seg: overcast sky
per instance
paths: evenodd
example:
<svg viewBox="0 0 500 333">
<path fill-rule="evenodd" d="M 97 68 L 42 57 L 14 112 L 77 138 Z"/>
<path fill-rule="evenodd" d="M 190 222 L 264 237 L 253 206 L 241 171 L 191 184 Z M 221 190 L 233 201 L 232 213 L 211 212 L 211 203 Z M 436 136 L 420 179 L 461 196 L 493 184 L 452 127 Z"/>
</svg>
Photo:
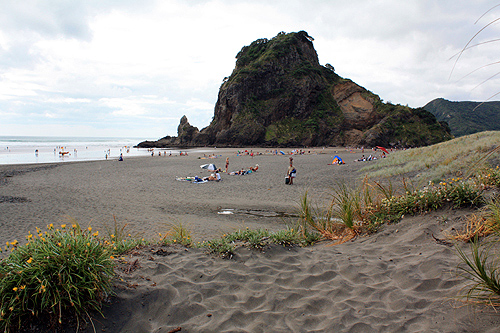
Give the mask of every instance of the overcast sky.
<svg viewBox="0 0 500 333">
<path fill-rule="evenodd" d="M 486 100 L 500 91 L 500 75 L 480 84 L 500 71 L 500 65 L 487 66 L 468 75 L 477 68 L 499 61 L 500 42 L 485 44 L 466 50 L 457 61 L 455 56 L 481 28 L 500 17 L 500 8 L 497 1 L 467 0 L 312 0 L 306 1 L 240 0 L 170 0 L 62 1 L 0 0 L 0 135 L 87 136 L 130 137 L 153 139 L 176 134 L 180 118 L 185 114 L 191 124 L 201 129 L 209 124 L 213 116 L 219 88 L 224 78 L 230 75 L 235 65 L 235 57 L 242 47 L 259 38 L 272 38 L 282 31 L 287 32 L 307 31 L 314 39 L 314 45 L 322 65 L 330 63 L 339 75 L 350 79 L 392 103 L 419 107 L 438 97 L 454 100 Z M 471 44 L 500 38 L 500 25 L 492 24 L 480 33 Z"/>
</svg>

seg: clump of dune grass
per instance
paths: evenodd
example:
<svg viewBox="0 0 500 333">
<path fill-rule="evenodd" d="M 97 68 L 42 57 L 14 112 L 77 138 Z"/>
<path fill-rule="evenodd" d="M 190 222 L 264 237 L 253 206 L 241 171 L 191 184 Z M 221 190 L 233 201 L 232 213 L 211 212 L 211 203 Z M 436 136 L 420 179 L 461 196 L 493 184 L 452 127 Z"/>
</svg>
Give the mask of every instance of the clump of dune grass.
<svg viewBox="0 0 500 333">
<path fill-rule="evenodd" d="M 69 314 L 81 319 L 88 315 L 92 311 L 100 311 L 102 300 L 108 296 L 111 290 L 114 263 L 111 249 L 102 245 L 98 237 L 98 231 L 92 232 L 92 228 L 83 229 L 75 222 L 72 226 L 64 224 L 56 229 L 52 224 L 48 225 L 48 230 L 44 232 L 37 228 L 36 233 L 27 235 L 27 242 L 24 246 L 15 241 L 9 243 L 10 254 L 0 262 L 0 330 L 5 331 L 14 330 L 42 318 L 48 318 L 51 325 L 62 324 L 63 314 Z"/>
<path fill-rule="evenodd" d="M 302 198 L 299 214 L 299 224 L 302 228 L 302 233 L 306 236 L 310 233 L 309 228 L 320 234 L 323 238 L 341 243 L 345 242 L 354 238 L 359 234 L 360 224 L 359 226 L 360 212 L 360 198 L 359 193 L 354 190 L 348 188 L 345 184 L 340 184 L 326 209 L 313 208 L 311 203 L 308 199 L 308 194 L 306 191 Z"/>
<path fill-rule="evenodd" d="M 490 199 L 486 205 L 483 211 L 484 218 L 485 218 L 488 224 L 494 231 L 499 232 L 500 232 L 500 197 L 497 196 Z"/>
<path fill-rule="evenodd" d="M 392 182 L 371 181 L 366 177 L 358 188 L 349 188 L 344 184 L 339 184 L 332 195 L 332 199 L 323 210 L 313 207 L 306 192 L 302 198 L 299 211 L 301 226 L 304 234 L 311 229 L 316 231 L 326 239 L 334 240 L 341 243 L 351 239 L 362 233 L 368 233 L 376 231 L 381 224 L 388 223 L 396 223 L 405 215 L 411 215 L 420 214 L 439 209 L 446 205 L 456 208 L 468 207 L 477 208 L 485 205 L 484 191 L 490 187 L 498 187 L 500 175 L 499 168 L 481 167 L 472 177 L 465 179 L 459 177 L 444 180 L 437 183 L 429 182 L 426 186 L 419 188 L 409 181 L 403 178 L 402 184 L 399 188 L 402 193 L 398 193 Z M 471 237 L 477 232 L 481 233 L 483 230 L 476 224 L 472 224 L 464 237 Z"/>
<path fill-rule="evenodd" d="M 298 244 L 302 244 L 307 243 L 311 239 L 304 239 L 301 234 L 297 228 L 289 228 L 288 228 L 274 232 L 269 235 L 270 238 L 273 243 L 286 246 L 290 246 Z"/>
<path fill-rule="evenodd" d="M 491 253 L 492 247 L 499 241 L 491 242 L 486 245 L 480 244 L 477 235 L 471 243 L 471 253 L 470 257 L 458 246 L 456 246 L 457 253 L 463 263 L 459 268 L 462 273 L 461 275 L 470 282 L 464 297 L 467 302 L 472 303 L 492 305 L 493 307 L 500 306 L 500 273 L 498 259 L 498 253 Z"/>
<path fill-rule="evenodd" d="M 115 254 L 121 254 L 126 252 L 134 248 L 140 247 L 150 243 L 142 237 L 134 236 L 127 231 L 127 224 L 119 224 L 114 216 L 114 223 L 112 229 L 108 226 L 105 227 L 106 235 L 102 238 L 100 240 L 103 245 L 109 248 Z"/>
<path fill-rule="evenodd" d="M 488 167 L 484 167 L 475 173 L 475 177 L 480 185 L 486 189 L 489 188 L 500 188 L 500 170 L 499 166 L 494 167 L 496 168 Z"/>
<path fill-rule="evenodd" d="M 461 230 L 456 230 L 454 234 L 449 234 L 445 236 L 450 239 L 465 242 L 470 242 L 474 239 L 478 237 L 485 237 L 493 233 L 495 231 L 492 227 L 484 217 L 479 214 L 473 214 L 468 216 L 466 220 L 465 225 Z"/>
<path fill-rule="evenodd" d="M 379 214 L 390 216 L 401 216 L 407 214 L 412 215 L 438 209 L 447 203 L 451 203 L 455 208 L 466 207 L 478 207 L 484 203 L 484 198 L 482 194 L 483 189 L 472 180 L 464 180 L 460 178 L 452 179 L 435 184 L 431 182 L 426 186 L 421 189 L 416 189 L 397 196 L 394 195 L 388 198 L 384 198 L 371 209 Z"/>
<path fill-rule="evenodd" d="M 244 230 L 238 230 L 232 233 L 222 236 L 229 242 L 233 242 L 238 241 L 245 242 L 249 247 L 254 248 L 261 248 L 265 246 L 270 234 L 268 230 L 264 229 L 260 229 L 252 230 L 248 228 Z"/>
<path fill-rule="evenodd" d="M 165 234 L 159 233 L 160 238 L 160 242 L 167 244 L 179 244 L 188 247 L 192 247 L 193 243 L 191 232 L 188 228 L 181 223 L 176 224 L 169 224 L 169 230 Z"/>
<path fill-rule="evenodd" d="M 498 253 L 491 253 L 492 244 L 498 243 L 498 239 L 484 247 L 479 242 L 480 233 L 475 231 L 474 240 L 471 244 L 471 257 L 468 256 L 456 245 L 457 252 L 464 265 L 460 266 L 463 276 L 471 282 L 466 293 L 465 298 L 467 302 L 492 305 L 493 307 L 500 306 L 500 276 L 498 258 Z M 489 232 L 499 232 L 499 227 L 500 207 L 498 197 L 489 201 L 482 213 L 474 216 L 473 220 L 475 220 L 481 229 L 485 229 Z M 482 172 L 475 177 L 485 189 L 490 186 L 500 187 L 500 175 L 497 167 L 489 172 Z M 499 152 L 498 139 L 495 134 L 496 143 L 488 149 L 484 157 L 478 159 L 469 170 L 468 175 L 471 175 L 479 169 L 478 165 Z M 490 26 L 500 20 L 500 18 L 497 18 L 487 24 L 474 35 L 457 55 L 450 77 L 457 63 L 464 51 L 479 45 L 484 44 L 490 41 L 470 45 L 473 40 L 483 31 Z M 499 6 L 497 5 L 491 8 L 476 21 L 476 24 L 486 13 Z M 493 64 L 489 64 L 480 67 L 472 72 L 486 67 Z M 495 76 L 496 74 L 479 84 L 480 85 Z M 499 94 L 495 93 L 490 99 Z"/>
</svg>

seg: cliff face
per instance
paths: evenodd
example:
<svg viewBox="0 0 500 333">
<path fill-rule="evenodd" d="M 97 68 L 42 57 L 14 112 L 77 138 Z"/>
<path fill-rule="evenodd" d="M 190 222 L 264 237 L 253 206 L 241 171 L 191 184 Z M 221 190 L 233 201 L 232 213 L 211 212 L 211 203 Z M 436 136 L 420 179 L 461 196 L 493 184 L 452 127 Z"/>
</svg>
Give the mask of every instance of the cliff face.
<svg viewBox="0 0 500 333">
<path fill-rule="evenodd" d="M 260 39 L 243 48 L 236 57 L 236 65 L 230 77 L 226 78 L 219 91 L 213 119 L 209 126 L 199 131 L 182 118 L 177 138 L 167 137 L 155 142 L 142 142 L 139 147 L 164 146 L 203 146 L 207 145 L 226 146 L 308 146 L 331 145 L 395 145 L 410 146 L 431 144 L 451 138 L 446 126 L 439 124 L 432 115 L 422 110 L 382 103 L 379 97 L 353 82 L 337 75 L 331 65 L 321 66 L 312 43 L 313 39 L 304 31 L 289 34 L 281 33 L 271 40 Z"/>
</svg>

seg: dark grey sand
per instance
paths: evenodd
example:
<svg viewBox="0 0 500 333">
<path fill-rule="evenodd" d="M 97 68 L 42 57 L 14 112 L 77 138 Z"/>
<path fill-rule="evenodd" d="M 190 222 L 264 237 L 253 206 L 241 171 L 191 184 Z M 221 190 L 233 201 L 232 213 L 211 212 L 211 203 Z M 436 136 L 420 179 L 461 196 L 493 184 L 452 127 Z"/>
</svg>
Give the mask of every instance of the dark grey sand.
<svg viewBox="0 0 500 333">
<path fill-rule="evenodd" d="M 76 219 L 83 227 L 90 225 L 96 230 L 105 231 L 106 226 L 113 227 L 115 218 L 119 226 L 125 225 L 132 234 L 150 238 L 166 232 L 171 224 L 181 224 L 191 230 L 194 238 L 199 241 L 216 237 L 239 228 L 265 228 L 271 230 L 284 228 L 283 215 L 295 213 L 301 198 L 308 189 L 313 198 L 325 195 L 341 178 L 351 183 L 357 175 L 356 170 L 366 164 L 352 161 L 362 153 L 350 153 L 343 149 L 314 149 L 308 155 L 293 156 L 298 175 L 293 186 L 285 186 L 284 179 L 289 162 L 289 156 L 275 155 L 236 156 L 236 149 L 216 149 L 212 152 L 220 156 L 215 159 L 200 159 L 204 153 L 192 153 L 187 156 L 140 157 L 127 159 L 121 162 L 115 160 L 56 164 L 52 165 L 22 165 L 0 166 L 0 244 L 16 239 L 20 241 L 37 227 L 43 228 L 50 223 L 57 225 L 67 222 L 68 218 Z M 259 171 L 241 177 L 222 174 L 223 181 L 200 184 L 178 181 L 176 177 L 197 176 L 209 176 L 210 172 L 200 168 L 201 164 L 214 163 L 217 167 L 224 168 L 226 156 L 230 159 L 229 170 L 233 171 L 259 164 Z M 348 161 L 347 165 L 329 165 L 336 151 Z M 232 209 L 235 214 L 227 215 L 218 213 Z M 255 153 L 264 153 L 266 149 L 255 149 Z M 295 219 L 284 219 L 293 224 Z"/>
<path fill-rule="evenodd" d="M 116 295 L 103 310 L 105 318 L 95 315 L 93 321 L 97 331 L 116 332 L 211 332 L 498 332 L 499 315 L 489 308 L 472 308 L 454 300 L 463 290 L 467 281 L 458 274 L 459 260 L 451 246 L 435 241 L 463 226 L 465 216 L 472 211 L 448 209 L 414 217 L 405 217 L 398 225 L 384 225 L 378 233 L 334 247 L 326 241 L 309 248 L 272 246 L 261 251 L 238 248 L 234 259 L 226 260 L 203 254 L 204 250 L 154 246 L 134 251 L 117 259 Z M 0 166 L 0 241 L 22 240 L 27 233 L 50 223 L 65 223 L 69 215 L 82 225 L 105 231 L 105 225 L 112 226 L 114 218 L 131 232 L 149 238 L 168 230 L 168 225 L 181 223 L 193 232 L 194 241 L 208 239 L 245 227 L 278 230 L 295 221 L 293 217 L 284 219 L 278 215 L 294 214 L 305 191 L 319 204 L 325 200 L 336 182 L 352 184 L 363 175 L 357 171 L 367 162 L 353 162 L 362 152 L 350 153 L 342 149 L 320 149 L 311 154 L 293 157 L 298 174 L 293 187 L 283 183 L 290 156 L 235 156 L 234 149 L 218 149 L 214 152 L 223 156 L 212 160 L 198 159 L 202 154 L 191 153 L 188 157 L 155 157 L 127 159 L 123 162 L 106 161 L 52 165 Z M 230 171 L 259 164 L 258 172 L 243 176 L 222 175 L 224 181 L 198 184 L 177 181 L 175 177 L 208 175 L 198 166 L 212 162 L 223 169 L 226 156 L 230 156 Z M 328 165 L 336 153 L 345 159 L 347 165 Z M 217 214 L 225 209 L 235 209 L 237 213 L 229 215 Z M 93 325 L 88 325 L 87 332 L 93 332 Z"/>
</svg>

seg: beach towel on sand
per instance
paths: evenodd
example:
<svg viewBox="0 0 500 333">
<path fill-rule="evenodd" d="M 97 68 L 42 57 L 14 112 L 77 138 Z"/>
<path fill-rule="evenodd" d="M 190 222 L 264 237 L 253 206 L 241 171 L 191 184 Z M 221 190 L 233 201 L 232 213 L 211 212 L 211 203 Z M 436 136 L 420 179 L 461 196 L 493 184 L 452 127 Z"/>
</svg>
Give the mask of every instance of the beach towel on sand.
<svg viewBox="0 0 500 333">
<path fill-rule="evenodd" d="M 176 180 L 181 181 L 186 181 L 190 182 L 194 184 L 199 184 L 209 182 L 206 180 L 204 180 L 200 178 L 197 176 L 193 177 L 177 177 Z"/>
</svg>

